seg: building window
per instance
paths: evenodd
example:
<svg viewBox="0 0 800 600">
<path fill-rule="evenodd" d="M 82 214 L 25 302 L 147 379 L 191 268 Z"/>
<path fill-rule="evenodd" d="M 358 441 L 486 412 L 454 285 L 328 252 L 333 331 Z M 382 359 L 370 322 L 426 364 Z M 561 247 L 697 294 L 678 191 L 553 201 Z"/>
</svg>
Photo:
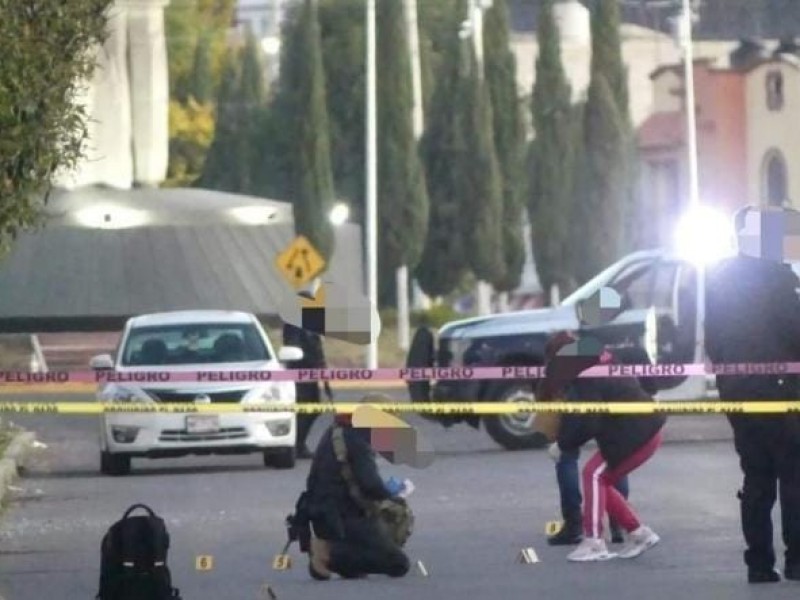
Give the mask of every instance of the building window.
<svg viewBox="0 0 800 600">
<path fill-rule="evenodd" d="M 769 205 L 778 206 L 788 200 L 788 187 L 786 162 L 781 152 L 777 150 L 771 150 L 765 157 L 763 165 L 763 186 L 766 199 Z"/>
<path fill-rule="evenodd" d="M 783 80 L 782 73 L 778 71 L 773 71 L 768 73 L 766 79 L 767 103 L 768 109 L 771 111 L 778 111 L 782 109 L 784 103 L 783 92 Z"/>
</svg>

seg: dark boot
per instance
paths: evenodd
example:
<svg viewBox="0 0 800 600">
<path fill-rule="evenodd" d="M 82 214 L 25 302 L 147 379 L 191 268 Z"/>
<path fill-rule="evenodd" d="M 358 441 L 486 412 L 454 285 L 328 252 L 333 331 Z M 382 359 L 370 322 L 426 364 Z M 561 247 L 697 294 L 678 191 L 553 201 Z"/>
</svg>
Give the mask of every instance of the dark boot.
<svg viewBox="0 0 800 600">
<path fill-rule="evenodd" d="M 296 448 L 296 457 L 299 459 L 313 459 L 313 454 L 306 445 L 302 445 Z"/>
<path fill-rule="evenodd" d="M 748 583 L 752 584 L 765 583 L 772 583 L 779 582 L 781 579 L 780 575 L 777 570 L 758 569 L 748 568 Z"/>
<path fill-rule="evenodd" d="M 329 567 L 330 557 L 330 544 L 326 541 L 313 537 L 311 541 L 309 568 L 309 573 L 312 578 L 319 581 L 329 580 L 331 576 L 331 572 Z"/>
<path fill-rule="evenodd" d="M 553 536 L 548 537 L 548 544 L 554 546 L 575 545 L 580 543 L 583 538 L 582 524 L 580 520 L 570 520 L 565 522 L 561 530 Z"/>
<path fill-rule="evenodd" d="M 786 579 L 793 581 L 800 581 L 800 563 L 795 564 L 786 565 L 784 573 Z"/>
</svg>

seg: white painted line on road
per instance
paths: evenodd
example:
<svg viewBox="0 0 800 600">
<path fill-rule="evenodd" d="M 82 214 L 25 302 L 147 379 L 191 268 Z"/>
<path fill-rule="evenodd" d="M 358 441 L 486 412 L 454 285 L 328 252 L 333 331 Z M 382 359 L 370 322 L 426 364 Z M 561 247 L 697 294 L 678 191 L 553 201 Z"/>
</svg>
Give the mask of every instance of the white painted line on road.
<svg viewBox="0 0 800 600">
<path fill-rule="evenodd" d="M 422 575 L 424 577 L 428 577 L 428 572 L 424 564 L 421 560 L 417 560 L 416 564 L 417 568 Z"/>
</svg>

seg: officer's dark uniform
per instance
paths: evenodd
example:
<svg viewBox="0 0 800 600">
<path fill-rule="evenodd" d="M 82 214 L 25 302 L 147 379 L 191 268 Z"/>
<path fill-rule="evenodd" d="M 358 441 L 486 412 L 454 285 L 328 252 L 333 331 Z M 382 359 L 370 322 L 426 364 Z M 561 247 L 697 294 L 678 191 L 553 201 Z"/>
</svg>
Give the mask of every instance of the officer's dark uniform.
<svg viewBox="0 0 800 600">
<path fill-rule="evenodd" d="M 706 296 L 706 350 L 713 363 L 753 363 L 800 361 L 800 299 L 797 294 L 800 282 L 788 266 L 777 262 L 744 256 L 724 260 L 709 272 Z M 729 415 L 744 477 L 744 486 L 740 494 L 742 527 L 747 547 L 744 557 L 751 582 L 776 581 L 771 512 L 775 503 L 779 481 L 783 537 L 786 547 L 786 578 L 800 580 L 800 433 L 795 415 Z M 786 400 L 800 397 L 797 375 L 739 375 L 717 374 L 717 385 L 721 400 Z"/>
<path fill-rule="evenodd" d="M 337 418 L 337 422 L 324 433 L 316 450 L 307 481 L 310 511 L 315 536 L 330 543 L 330 560 L 327 567 L 333 572 L 349 578 L 370 574 L 383 574 L 399 578 L 409 572 L 410 562 L 402 549 L 393 543 L 379 528 L 376 522 L 366 516 L 363 510 L 351 496 L 333 447 L 332 435 L 334 427 L 341 426 L 353 475 L 365 499 L 377 501 L 392 498 L 379 473 L 374 452 L 369 444 L 368 431 L 355 429 L 345 421 Z"/>
<path fill-rule="evenodd" d="M 320 336 L 314 333 L 287 323 L 283 329 L 283 346 L 293 346 L 301 348 L 304 352 L 303 359 L 289 365 L 294 369 L 319 369 L 326 368 L 326 362 Z M 319 413 L 306 413 L 297 415 L 297 430 L 296 445 L 298 455 L 302 458 L 311 457 L 306 445 L 307 437 Z M 320 403 L 320 387 L 318 382 L 308 382 L 306 383 L 295 383 L 297 403 Z"/>
</svg>

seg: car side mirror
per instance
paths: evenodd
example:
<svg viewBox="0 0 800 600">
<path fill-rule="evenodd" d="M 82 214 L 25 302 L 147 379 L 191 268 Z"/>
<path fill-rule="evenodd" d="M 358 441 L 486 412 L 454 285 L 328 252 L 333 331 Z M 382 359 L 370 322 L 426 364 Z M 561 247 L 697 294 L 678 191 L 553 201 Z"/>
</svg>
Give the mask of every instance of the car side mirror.
<svg viewBox="0 0 800 600">
<path fill-rule="evenodd" d="M 278 357 L 279 361 L 284 362 L 293 362 L 302 360 L 304 357 L 304 352 L 301 348 L 293 346 L 285 346 L 280 349 L 278 353 Z"/>
<path fill-rule="evenodd" d="M 91 359 L 89 364 L 92 370 L 98 371 L 103 370 L 112 370 L 114 367 L 114 361 L 110 354 L 103 354 L 95 356 Z"/>
</svg>

